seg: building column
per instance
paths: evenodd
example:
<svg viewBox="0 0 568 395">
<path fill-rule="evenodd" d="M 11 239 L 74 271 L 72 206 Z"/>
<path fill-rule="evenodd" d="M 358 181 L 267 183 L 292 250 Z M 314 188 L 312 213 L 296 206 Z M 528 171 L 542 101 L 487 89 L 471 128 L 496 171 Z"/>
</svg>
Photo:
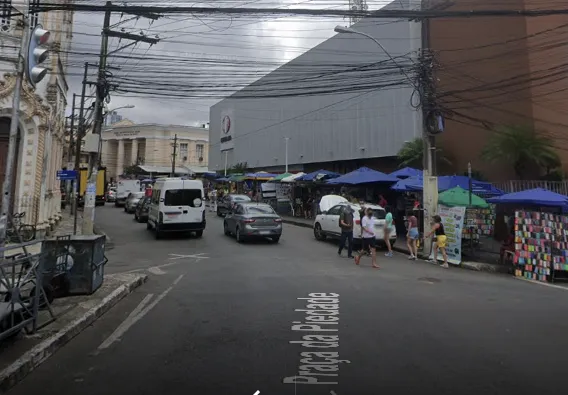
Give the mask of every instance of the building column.
<svg viewBox="0 0 568 395">
<path fill-rule="evenodd" d="M 124 140 L 119 138 L 118 143 L 117 159 L 116 172 L 117 178 L 123 173 L 124 167 Z"/>
<path fill-rule="evenodd" d="M 137 139 L 133 139 L 132 141 L 131 154 L 131 164 L 133 165 L 137 164 L 138 160 L 138 141 Z"/>
</svg>

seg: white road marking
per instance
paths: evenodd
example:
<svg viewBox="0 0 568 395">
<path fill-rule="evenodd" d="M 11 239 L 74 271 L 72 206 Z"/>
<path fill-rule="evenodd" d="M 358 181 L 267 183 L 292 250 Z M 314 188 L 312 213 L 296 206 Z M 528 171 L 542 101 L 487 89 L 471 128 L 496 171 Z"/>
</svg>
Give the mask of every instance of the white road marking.
<svg viewBox="0 0 568 395">
<path fill-rule="evenodd" d="M 153 295 L 151 294 L 147 295 L 142 301 L 129 315 L 119 326 L 98 348 L 100 350 L 108 348 L 115 342 L 121 338 L 128 329 L 141 319 L 163 299 L 169 294 L 175 285 L 185 276 L 182 274 L 176 278 L 170 287 L 169 287 L 163 292 L 151 303 L 147 305 L 150 299 Z"/>
<path fill-rule="evenodd" d="M 261 392 L 257 390 L 253 395 L 259 395 L 260 393 Z"/>
<path fill-rule="evenodd" d="M 204 253 L 200 253 L 196 254 L 185 255 L 175 254 L 169 254 L 170 256 L 169 260 L 174 260 L 191 258 L 198 259 L 208 259 L 208 257 L 202 256 L 206 254 Z"/>
<path fill-rule="evenodd" d="M 148 272 L 155 275 L 163 275 L 167 273 L 158 266 L 155 267 L 152 267 L 148 269 Z"/>
<path fill-rule="evenodd" d="M 144 298 L 139 304 L 128 316 L 116 329 L 98 348 L 100 350 L 108 348 L 109 346 L 117 340 L 136 322 L 136 318 L 142 310 L 148 303 L 153 296 L 153 294 L 147 294 Z"/>
<path fill-rule="evenodd" d="M 330 393 L 332 395 L 337 395 L 335 391 L 331 390 Z"/>
</svg>

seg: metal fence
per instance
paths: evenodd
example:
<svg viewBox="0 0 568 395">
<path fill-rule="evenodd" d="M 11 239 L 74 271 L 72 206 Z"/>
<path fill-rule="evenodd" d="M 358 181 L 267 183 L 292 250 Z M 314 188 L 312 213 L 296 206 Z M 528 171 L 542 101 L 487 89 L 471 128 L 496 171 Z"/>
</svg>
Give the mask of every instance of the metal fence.
<svg viewBox="0 0 568 395">
<path fill-rule="evenodd" d="M 539 188 L 543 188 L 564 195 L 568 195 L 568 181 L 552 181 L 530 180 L 512 180 L 504 182 L 498 182 L 492 183 L 495 187 L 507 193 L 517 192 L 530 189 Z"/>
</svg>

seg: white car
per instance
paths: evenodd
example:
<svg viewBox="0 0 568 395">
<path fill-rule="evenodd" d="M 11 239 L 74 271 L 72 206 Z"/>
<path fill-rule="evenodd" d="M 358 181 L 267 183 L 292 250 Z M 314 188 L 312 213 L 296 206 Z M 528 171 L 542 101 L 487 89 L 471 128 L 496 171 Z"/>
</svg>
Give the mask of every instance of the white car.
<svg viewBox="0 0 568 395">
<path fill-rule="evenodd" d="M 339 238 L 341 234 L 341 229 L 339 225 L 339 221 L 340 215 L 344 207 L 348 204 L 353 210 L 354 223 L 353 236 L 355 245 L 360 244 L 361 240 L 361 220 L 360 215 L 361 205 L 351 203 L 341 196 L 333 195 L 327 195 L 322 198 L 320 205 L 321 214 L 317 215 L 314 222 L 314 235 L 317 240 L 324 240 L 327 238 Z M 377 241 L 379 245 L 384 245 L 384 228 L 385 224 L 386 210 L 380 206 L 366 203 L 362 206 L 373 209 L 373 216 L 377 219 L 375 223 L 376 228 L 375 231 Z M 397 236 L 395 226 L 390 234 L 390 240 L 391 246 L 395 244 Z"/>
</svg>

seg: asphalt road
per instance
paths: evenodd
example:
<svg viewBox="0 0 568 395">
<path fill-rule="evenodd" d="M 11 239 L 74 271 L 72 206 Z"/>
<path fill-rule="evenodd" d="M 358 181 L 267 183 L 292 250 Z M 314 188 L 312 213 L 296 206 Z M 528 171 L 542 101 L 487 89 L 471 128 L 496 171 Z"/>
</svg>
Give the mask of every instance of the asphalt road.
<svg viewBox="0 0 568 395">
<path fill-rule="evenodd" d="M 97 211 L 97 222 L 111 235 L 116 247 L 109 254 L 108 272 L 143 270 L 150 273 L 150 281 L 119 304 L 11 390 L 10 395 L 28 395 L 40 390 L 43 395 L 110 394 L 133 395 L 186 394 L 283 395 L 450 394 L 468 395 L 493 394 L 538 395 L 565 393 L 562 377 L 568 366 L 568 340 L 567 291 L 531 284 L 508 277 L 455 269 L 446 270 L 424 262 L 412 263 L 401 254 L 391 258 L 380 257 L 381 270 L 372 269 L 367 258 L 359 268 L 350 260 L 338 257 L 332 243 L 315 241 L 310 229 L 285 225 L 281 243 L 257 242 L 240 245 L 222 234 L 222 221 L 211 216 L 203 239 L 176 238 L 156 241 L 146 228 L 118 209 L 106 207 Z"/>
</svg>

